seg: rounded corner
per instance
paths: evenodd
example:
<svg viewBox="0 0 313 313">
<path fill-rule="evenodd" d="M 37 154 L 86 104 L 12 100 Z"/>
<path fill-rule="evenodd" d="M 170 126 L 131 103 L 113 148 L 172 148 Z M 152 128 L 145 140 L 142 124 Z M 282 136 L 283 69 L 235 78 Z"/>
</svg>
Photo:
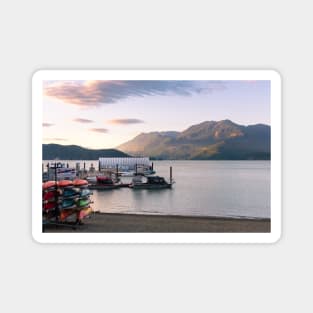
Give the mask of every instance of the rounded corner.
<svg viewBox="0 0 313 313">
<path fill-rule="evenodd" d="M 33 83 L 36 81 L 41 79 L 42 78 L 42 74 L 46 71 L 41 69 L 36 69 L 32 74 L 31 78 Z"/>
<path fill-rule="evenodd" d="M 271 77 L 271 78 L 277 80 L 280 84 L 282 81 L 282 75 L 280 71 L 276 69 L 273 69 L 269 70 Z"/>
<path fill-rule="evenodd" d="M 272 239 L 270 243 L 272 244 L 276 244 L 280 242 L 282 238 L 282 233 L 281 231 L 279 232 L 275 234 L 274 233 Z"/>
<path fill-rule="evenodd" d="M 37 244 L 41 244 L 45 243 L 41 240 L 41 234 L 39 234 L 33 231 L 31 235 L 32 241 Z"/>
</svg>

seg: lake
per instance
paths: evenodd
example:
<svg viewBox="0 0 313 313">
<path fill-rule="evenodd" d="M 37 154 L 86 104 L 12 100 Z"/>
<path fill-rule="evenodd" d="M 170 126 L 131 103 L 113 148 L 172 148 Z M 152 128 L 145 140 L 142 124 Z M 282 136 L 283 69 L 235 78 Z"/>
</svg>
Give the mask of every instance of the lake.
<svg viewBox="0 0 313 313">
<path fill-rule="evenodd" d="M 270 202 L 270 161 L 154 161 L 154 168 L 159 176 L 169 179 L 169 167 L 173 166 L 173 176 L 175 183 L 172 189 L 154 190 L 135 190 L 128 188 L 124 188 L 113 190 L 93 191 L 93 209 L 101 212 L 155 214 L 210 216 L 245 217 L 271 217 Z M 98 161 L 85 161 L 87 170 L 92 163 L 97 169 Z M 71 166 L 75 167 L 76 161 L 60 161 L 67 163 Z M 129 182 L 131 178 L 122 177 L 122 182 Z M 83 162 L 80 161 L 82 169 Z"/>
</svg>

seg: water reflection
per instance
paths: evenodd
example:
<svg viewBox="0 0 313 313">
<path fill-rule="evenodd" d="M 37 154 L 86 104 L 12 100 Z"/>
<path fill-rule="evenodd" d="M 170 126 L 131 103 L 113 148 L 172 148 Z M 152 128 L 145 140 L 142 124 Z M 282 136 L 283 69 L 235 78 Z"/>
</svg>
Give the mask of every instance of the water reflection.
<svg viewBox="0 0 313 313">
<path fill-rule="evenodd" d="M 172 189 L 144 190 L 135 190 L 128 188 L 122 188 L 114 190 L 94 190 L 92 198 L 94 202 L 93 207 L 103 212 L 115 212 L 192 215 L 237 216 L 264 217 L 270 217 L 270 161 L 154 161 L 157 174 L 168 179 L 169 173 L 169 166 L 173 166 L 173 177 L 176 182 Z M 123 182 L 129 182 L 131 178 L 123 178 Z"/>
</svg>

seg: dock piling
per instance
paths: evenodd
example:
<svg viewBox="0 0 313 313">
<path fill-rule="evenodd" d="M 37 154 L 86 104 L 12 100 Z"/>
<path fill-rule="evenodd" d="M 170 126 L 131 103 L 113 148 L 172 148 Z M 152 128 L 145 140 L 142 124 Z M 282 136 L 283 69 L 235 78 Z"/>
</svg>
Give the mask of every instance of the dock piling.
<svg viewBox="0 0 313 313">
<path fill-rule="evenodd" d="M 172 185 L 172 166 L 170 166 L 170 182 Z"/>
<path fill-rule="evenodd" d="M 55 177 L 55 182 L 57 182 L 57 168 L 56 163 L 54 168 L 55 172 L 54 170 Z"/>
</svg>

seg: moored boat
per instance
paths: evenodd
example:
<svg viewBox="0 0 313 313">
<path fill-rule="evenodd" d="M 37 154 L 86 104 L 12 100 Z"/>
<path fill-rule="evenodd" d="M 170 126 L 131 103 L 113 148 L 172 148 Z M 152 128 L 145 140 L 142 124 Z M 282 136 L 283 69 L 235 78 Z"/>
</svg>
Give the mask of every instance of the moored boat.
<svg viewBox="0 0 313 313">
<path fill-rule="evenodd" d="M 65 165 L 65 163 L 57 162 L 56 163 L 52 163 L 48 165 L 48 170 L 44 178 L 44 180 L 72 180 L 76 178 L 76 170 L 75 168 L 71 168 Z"/>
<path fill-rule="evenodd" d="M 113 181 L 113 179 L 107 176 L 97 176 L 96 179 L 96 183 L 92 183 L 89 185 L 89 189 L 106 190 L 115 189 L 120 187 L 120 184 Z"/>
<path fill-rule="evenodd" d="M 163 177 L 157 176 L 149 176 L 145 177 L 146 181 L 143 181 L 143 176 L 135 176 L 132 182 L 129 186 L 130 188 L 137 189 L 163 189 L 172 188 L 173 183 L 172 179 L 170 183 L 166 181 Z"/>
<path fill-rule="evenodd" d="M 143 170 L 139 170 L 138 168 L 137 173 L 135 170 L 125 171 L 121 171 L 117 174 L 120 176 L 125 177 L 132 177 L 138 175 L 136 174 L 147 175 L 152 175 L 156 173 L 153 169 L 149 168 Z"/>
</svg>

